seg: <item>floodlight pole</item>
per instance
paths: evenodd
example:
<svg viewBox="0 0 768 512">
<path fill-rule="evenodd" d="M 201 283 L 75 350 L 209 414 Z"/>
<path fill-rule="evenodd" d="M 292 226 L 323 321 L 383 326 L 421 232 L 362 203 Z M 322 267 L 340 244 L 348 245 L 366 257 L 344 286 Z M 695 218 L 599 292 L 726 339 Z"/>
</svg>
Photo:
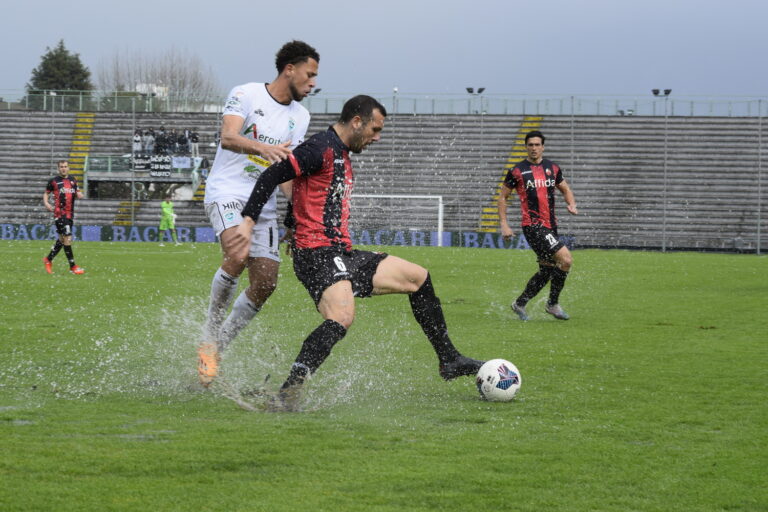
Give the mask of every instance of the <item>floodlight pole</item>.
<svg viewBox="0 0 768 512">
<path fill-rule="evenodd" d="M 667 214 L 668 192 L 668 102 L 669 96 L 665 94 L 664 99 L 664 143 L 663 174 L 664 193 L 663 216 L 663 229 L 662 252 L 666 252 L 667 238 Z"/>
<path fill-rule="evenodd" d="M 49 93 L 52 98 L 51 103 L 51 137 L 50 141 L 51 157 L 50 166 L 52 170 L 54 163 L 54 154 L 55 132 L 55 101 L 56 91 L 48 91 L 48 95 Z"/>
<path fill-rule="evenodd" d="M 761 254 L 761 239 L 762 217 L 762 136 L 762 121 L 763 117 L 762 112 L 762 99 L 758 99 L 758 162 L 757 197 L 757 210 L 758 214 L 757 223 L 756 252 L 757 256 Z"/>
<path fill-rule="evenodd" d="M 668 182 L 668 104 L 669 96 L 673 90 L 669 89 L 653 89 L 652 94 L 657 97 L 662 95 L 664 99 L 664 135 L 663 158 L 663 201 L 662 212 L 663 216 L 662 223 L 662 252 L 666 252 L 667 242 L 667 216 Z"/>
</svg>

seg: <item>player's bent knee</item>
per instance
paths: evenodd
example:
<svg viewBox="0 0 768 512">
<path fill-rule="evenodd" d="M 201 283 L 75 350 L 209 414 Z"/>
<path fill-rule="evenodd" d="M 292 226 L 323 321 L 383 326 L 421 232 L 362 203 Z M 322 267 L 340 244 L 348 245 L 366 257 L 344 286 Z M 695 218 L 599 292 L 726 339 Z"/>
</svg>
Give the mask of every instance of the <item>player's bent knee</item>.
<svg viewBox="0 0 768 512">
<path fill-rule="evenodd" d="M 332 320 L 342 325 L 345 329 L 349 329 L 354 321 L 354 313 L 350 314 L 337 312 L 324 315 L 326 320 Z"/>
</svg>

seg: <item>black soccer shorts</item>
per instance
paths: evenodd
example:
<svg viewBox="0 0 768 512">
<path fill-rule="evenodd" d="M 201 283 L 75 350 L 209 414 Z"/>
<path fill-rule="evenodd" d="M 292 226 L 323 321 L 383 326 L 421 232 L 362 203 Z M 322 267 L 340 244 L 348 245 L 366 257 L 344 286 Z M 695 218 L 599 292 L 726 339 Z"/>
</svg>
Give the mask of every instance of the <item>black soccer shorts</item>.
<svg viewBox="0 0 768 512">
<path fill-rule="evenodd" d="M 556 229 L 552 229 L 539 225 L 532 225 L 530 226 L 523 226 L 523 233 L 529 245 L 534 250 L 540 262 L 554 263 L 553 255 L 566 245 L 559 239 Z"/>
<path fill-rule="evenodd" d="M 54 220 L 55 225 L 57 233 L 62 236 L 71 236 L 72 234 L 73 219 L 63 217 L 59 217 Z"/>
<path fill-rule="evenodd" d="M 337 282 L 347 280 L 351 282 L 353 293 L 355 297 L 370 297 L 373 291 L 373 277 L 380 262 L 387 257 L 387 253 L 357 250 L 347 251 L 342 248 L 330 246 L 317 248 L 293 249 L 293 261 L 295 273 L 317 305 L 326 289 Z"/>
</svg>

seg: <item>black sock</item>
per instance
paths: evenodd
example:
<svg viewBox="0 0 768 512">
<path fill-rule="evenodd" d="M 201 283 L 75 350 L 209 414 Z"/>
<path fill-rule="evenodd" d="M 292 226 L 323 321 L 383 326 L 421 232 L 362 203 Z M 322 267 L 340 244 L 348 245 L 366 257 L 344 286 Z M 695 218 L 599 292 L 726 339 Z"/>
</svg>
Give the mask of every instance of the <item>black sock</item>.
<svg viewBox="0 0 768 512">
<path fill-rule="evenodd" d="M 544 288 L 551 278 L 554 267 L 540 264 L 538 272 L 532 276 L 522 294 L 516 300 L 517 305 L 523 307 Z"/>
<path fill-rule="evenodd" d="M 305 340 L 288 377 L 282 388 L 286 388 L 293 385 L 300 384 L 311 374 L 315 372 L 318 368 L 329 355 L 334 345 L 344 337 L 347 331 L 344 326 L 333 320 L 325 320 L 322 324 L 313 331 Z"/>
<path fill-rule="evenodd" d="M 73 255 L 73 251 L 71 245 L 65 245 L 64 248 L 65 253 L 69 262 L 70 267 L 76 266 L 75 265 L 74 257 Z"/>
<path fill-rule="evenodd" d="M 568 274 L 569 273 L 558 268 L 553 268 L 552 273 L 550 292 L 549 300 L 547 305 L 553 305 L 558 304 L 560 294 L 564 286 Z"/>
<path fill-rule="evenodd" d="M 52 261 L 59 252 L 63 246 L 62 242 L 59 240 L 57 240 L 51 249 L 47 257 L 48 261 Z"/>
<path fill-rule="evenodd" d="M 417 291 L 409 295 L 410 302 L 414 316 L 432 345 L 441 363 L 449 362 L 461 356 L 448 336 L 447 327 L 439 298 L 435 294 L 429 273 L 424 283 Z"/>
</svg>

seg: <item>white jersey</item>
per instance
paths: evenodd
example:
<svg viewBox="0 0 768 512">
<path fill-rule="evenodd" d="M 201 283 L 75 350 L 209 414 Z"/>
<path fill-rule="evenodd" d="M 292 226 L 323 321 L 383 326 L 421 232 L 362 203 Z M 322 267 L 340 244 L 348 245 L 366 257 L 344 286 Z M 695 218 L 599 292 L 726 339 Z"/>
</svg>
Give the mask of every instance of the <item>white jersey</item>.
<svg viewBox="0 0 768 512">
<path fill-rule="evenodd" d="M 303 142 L 309 124 L 310 116 L 308 111 L 295 100 L 287 105 L 279 103 L 268 92 L 265 83 L 249 83 L 232 89 L 223 111 L 223 116 L 234 115 L 244 119 L 241 135 L 266 144 L 276 145 L 289 141 L 291 150 Z M 249 198 L 254 185 L 261 173 L 270 165 L 269 161 L 259 156 L 239 153 L 224 149 L 219 144 L 213 164 L 206 182 L 205 204 L 230 200 L 240 200 L 244 206 Z M 276 189 L 258 218 L 257 225 L 268 224 L 276 221 Z"/>
</svg>

